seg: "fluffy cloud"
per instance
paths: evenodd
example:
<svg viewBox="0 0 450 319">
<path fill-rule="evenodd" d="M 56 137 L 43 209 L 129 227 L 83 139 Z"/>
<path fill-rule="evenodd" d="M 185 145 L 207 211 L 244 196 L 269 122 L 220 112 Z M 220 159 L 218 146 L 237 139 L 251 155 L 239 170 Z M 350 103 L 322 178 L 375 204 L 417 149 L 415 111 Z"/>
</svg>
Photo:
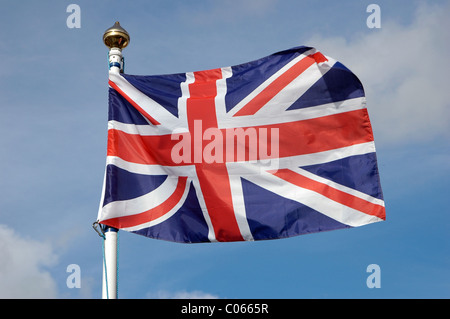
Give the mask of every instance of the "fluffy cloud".
<svg viewBox="0 0 450 319">
<path fill-rule="evenodd" d="M 402 25 L 395 21 L 382 21 L 381 29 L 369 29 L 350 39 L 315 36 L 307 43 L 342 62 L 360 78 L 365 88 L 369 111 L 377 140 L 383 140 L 383 143 L 391 142 L 395 144 L 421 142 L 441 137 L 449 138 L 448 124 L 450 119 L 450 92 L 447 78 L 450 71 L 450 63 L 446 60 L 450 47 L 450 39 L 446 31 L 450 29 L 450 21 L 447 16 L 450 11 L 450 3 L 442 5 L 433 5 L 422 4 L 417 9 L 413 22 L 408 25 Z"/>
<path fill-rule="evenodd" d="M 0 225 L 0 298 L 57 298 L 57 292 L 56 284 L 50 273 L 43 269 L 56 263 L 56 255 L 52 252 L 52 247 L 48 244 L 29 239 L 23 238 L 11 229 L 4 225 Z"/>
</svg>

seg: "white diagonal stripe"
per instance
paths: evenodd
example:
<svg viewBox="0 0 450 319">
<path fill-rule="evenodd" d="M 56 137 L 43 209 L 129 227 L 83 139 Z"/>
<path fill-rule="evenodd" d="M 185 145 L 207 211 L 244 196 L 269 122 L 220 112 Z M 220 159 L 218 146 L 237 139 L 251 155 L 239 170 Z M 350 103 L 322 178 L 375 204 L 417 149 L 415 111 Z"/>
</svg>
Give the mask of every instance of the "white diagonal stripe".
<svg viewBox="0 0 450 319">
<path fill-rule="evenodd" d="M 384 206 L 384 201 L 380 199 L 371 196 L 365 193 L 358 191 L 357 190 L 335 182 L 333 181 L 319 176 L 301 168 L 297 167 L 298 168 L 292 168 L 291 170 L 310 179 L 326 185 L 337 190 L 344 192 L 348 194 L 359 198 L 371 203 L 385 207 Z"/>
<path fill-rule="evenodd" d="M 281 179 L 272 174 L 265 172 L 261 174 L 249 175 L 246 179 L 270 191 L 283 197 L 303 204 L 315 210 L 320 213 L 329 217 L 341 223 L 354 227 L 360 226 L 376 222 L 383 220 L 375 216 L 369 215 L 334 201 L 323 195 L 307 189 L 296 186 Z"/>
<path fill-rule="evenodd" d="M 168 176 L 164 182 L 156 189 L 146 194 L 132 199 L 115 201 L 109 203 L 103 207 L 103 213 L 102 220 L 138 214 L 149 210 L 161 204 L 169 198 L 174 192 L 178 184 L 179 177 Z"/>
<path fill-rule="evenodd" d="M 146 112 L 157 121 L 160 123 L 164 123 L 164 125 L 170 129 L 174 129 L 179 126 L 179 122 L 178 118 L 165 109 L 165 108 L 155 101 L 146 95 L 141 92 L 128 82 L 124 77 L 117 73 L 110 72 L 109 79 L 114 83 L 130 98 Z"/>
<path fill-rule="evenodd" d="M 188 179 L 185 186 L 181 199 L 178 201 L 174 207 L 158 218 L 148 222 L 130 227 L 126 227 L 122 229 L 124 230 L 129 231 L 136 231 L 140 229 L 151 227 L 156 225 L 165 221 L 176 213 L 178 210 L 184 203 L 189 192 L 190 184 L 190 180 Z"/>
</svg>

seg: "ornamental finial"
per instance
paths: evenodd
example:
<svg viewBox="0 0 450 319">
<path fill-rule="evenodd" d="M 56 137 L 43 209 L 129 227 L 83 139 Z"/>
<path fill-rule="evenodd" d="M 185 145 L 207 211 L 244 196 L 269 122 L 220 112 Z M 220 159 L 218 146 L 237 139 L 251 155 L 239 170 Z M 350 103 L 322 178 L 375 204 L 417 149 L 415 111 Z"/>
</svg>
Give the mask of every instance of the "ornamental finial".
<svg viewBox="0 0 450 319">
<path fill-rule="evenodd" d="M 130 40 L 130 37 L 128 33 L 125 29 L 121 27 L 119 22 L 117 20 L 113 26 L 105 31 L 103 37 L 103 41 L 108 48 L 116 48 L 121 49 L 125 48 L 128 44 Z"/>
</svg>

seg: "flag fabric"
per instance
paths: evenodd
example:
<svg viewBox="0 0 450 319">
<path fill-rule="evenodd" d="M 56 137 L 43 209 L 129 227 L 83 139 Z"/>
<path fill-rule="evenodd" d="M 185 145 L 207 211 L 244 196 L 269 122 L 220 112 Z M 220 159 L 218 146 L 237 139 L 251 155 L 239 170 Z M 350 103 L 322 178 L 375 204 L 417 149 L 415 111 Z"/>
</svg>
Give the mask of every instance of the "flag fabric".
<svg viewBox="0 0 450 319">
<path fill-rule="evenodd" d="M 234 66 L 196 72 L 150 76 L 110 73 L 107 155 L 106 169 L 98 220 L 102 224 L 158 239 L 188 243 L 276 239 L 323 231 L 360 226 L 385 220 L 385 210 L 377 164 L 373 134 L 367 110 L 363 86 L 357 77 L 341 63 L 311 47 L 296 47 L 250 62 Z"/>
</svg>

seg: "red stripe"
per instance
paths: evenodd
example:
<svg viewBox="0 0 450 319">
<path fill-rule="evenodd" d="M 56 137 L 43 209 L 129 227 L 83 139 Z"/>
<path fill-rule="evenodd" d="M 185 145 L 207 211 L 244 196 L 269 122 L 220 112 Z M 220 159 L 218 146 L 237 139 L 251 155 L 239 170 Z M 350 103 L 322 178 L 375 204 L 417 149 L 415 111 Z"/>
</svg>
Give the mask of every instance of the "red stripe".
<svg viewBox="0 0 450 319">
<path fill-rule="evenodd" d="M 284 88 L 313 64 L 323 62 L 328 60 L 319 52 L 308 56 L 299 61 L 290 68 L 271 83 L 264 89 L 254 98 L 237 112 L 234 116 L 238 116 L 253 115 L 260 109 Z"/>
<path fill-rule="evenodd" d="M 147 223 L 157 219 L 161 217 L 175 207 L 179 202 L 183 196 L 187 181 L 187 177 L 179 177 L 177 186 L 175 190 L 169 198 L 165 201 L 159 205 L 147 211 L 137 214 L 114 218 L 108 219 L 101 222 L 103 224 L 117 228 L 122 228 L 131 227 L 145 223 Z"/>
<path fill-rule="evenodd" d="M 385 218 L 385 209 L 383 206 L 372 203 L 360 198 L 339 190 L 327 185 L 304 176 L 288 169 L 281 169 L 272 174 L 290 183 L 303 188 L 308 189 L 325 196 L 332 200 L 349 207 L 369 215 L 372 215 L 380 218 L 384 220 Z"/>
<path fill-rule="evenodd" d="M 113 88 L 121 95 L 131 104 L 143 115 L 154 125 L 159 125 L 161 124 L 152 117 L 145 111 L 133 100 L 123 91 L 113 82 L 110 80 L 108 81 L 109 85 Z"/>
<path fill-rule="evenodd" d="M 347 112 L 305 120 L 253 127 L 257 132 L 262 129 L 266 129 L 268 138 L 271 135 L 272 130 L 278 130 L 279 136 L 278 144 L 279 142 L 278 154 L 270 154 L 269 158 L 273 158 L 277 157 L 281 158 L 326 151 L 349 146 L 373 141 L 373 133 L 368 118 L 367 108 Z M 250 154 L 249 146 L 245 144 L 246 148 L 246 159 L 255 154 Z M 237 147 L 235 143 L 233 161 L 236 161 Z M 270 152 L 272 140 L 267 138 L 268 143 L 267 147 Z M 259 155 L 259 150 L 256 159 L 262 159 Z M 233 157 L 228 154 L 228 159 Z M 226 150 L 224 146 L 224 155 Z M 246 130 L 250 128 L 242 128 Z M 227 132 L 223 132 L 224 136 Z"/>
<path fill-rule="evenodd" d="M 325 151 L 367 142 L 373 141 L 373 136 L 366 109 L 361 109 L 307 120 L 264 126 L 269 130 L 275 128 L 279 128 L 279 158 L 306 154 Z"/>
<path fill-rule="evenodd" d="M 126 161 L 140 164 L 157 165 L 170 166 L 191 164 L 189 163 L 182 163 L 178 164 L 173 161 L 171 154 L 173 146 L 180 141 L 176 140 L 172 140 L 170 135 L 143 136 L 136 134 L 129 134 L 119 130 L 109 128 L 108 133 L 107 156 L 116 156 Z M 181 134 L 182 135 L 187 135 L 187 137 L 182 137 L 189 139 L 189 133 Z"/>
<path fill-rule="evenodd" d="M 227 169 L 225 163 L 216 163 L 208 164 L 202 160 L 200 163 L 195 163 L 196 170 L 201 190 L 206 206 L 215 234 L 217 241 L 242 241 L 243 239 L 238 226 L 234 212 L 230 184 Z M 216 81 L 222 78 L 220 69 L 211 70 L 194 73 L 195 78 L 195 82 L 189 85 L 190 96 L 187 100 L 187 116 L 190 133 L 200 129 L 194 126 L 195 120 L 200 121 L 201 125 L 201 135 L 208 128 L 218 128 L 217 122 L 215 104 L 215 98 L 217 94 Z M 192 149 L 193 153 L 203 152 L 203 145 L 196 143 L 195 135 L 192 140 Z M 195 149 L 201 147 L 200 151 Z"/>
<path fill-rule="evenodd" d="M 270 136 L 273 129 L 278 129 L 279 135 L 279 147 L 277 151 L 280 158 L 312 153 L 325 151 L 357 144 L 373 141 L 373 136 L 366 108 L 343 113 L 306 120 L 255 127 L 251 127 L 257 131 L 263 128 L 267 130 L 268 149 L 270 152 L 271 144 Z M 187 163 L 175 163 L 171 157 L 172 148 L 182 140 L 172 140 L 171 135 L 149 136 L 142 136 L 135 134 L 130 134 L 114 129 L 108 130 L 108 156 L 117 156 L 127 161 L 142 164 L 171 166 L 180 165 L 189 165 L 194 163 L 195 156 L 203 154 L 203 148 L 211 141 L 202 141 L 203 132 L 209 127 L 218 127 L 214 115 L 208 105 L 214 102 L 204 102 L 200 99 L 191 99 L 190 104 L 190 133 L 184 133 L 182 139 L 191 139 L 191 160 Z M 226 142 L 227 130 L 233 129 L 222 129 L 223 143 L 223 163 L 227 161 L 237 161 L 237 142 L 234 143 L 233 156 L 227 153 Z M 202 131 L 198 132 L 201 136 L 195 136 L 193 124 L 194 119 L 201 120 Z M 246 141 L 245 150 L 245 158 L 247 159 L 256 154 L 249 154 L 252 149 Z M 198 108 L 198 111 L 191 107 L 195 104 Z M 270 154 L 269 158 L 274 158 L 276 154 Z M 256 158 L 260 160 L 259 151 Z"/>
</svg>

